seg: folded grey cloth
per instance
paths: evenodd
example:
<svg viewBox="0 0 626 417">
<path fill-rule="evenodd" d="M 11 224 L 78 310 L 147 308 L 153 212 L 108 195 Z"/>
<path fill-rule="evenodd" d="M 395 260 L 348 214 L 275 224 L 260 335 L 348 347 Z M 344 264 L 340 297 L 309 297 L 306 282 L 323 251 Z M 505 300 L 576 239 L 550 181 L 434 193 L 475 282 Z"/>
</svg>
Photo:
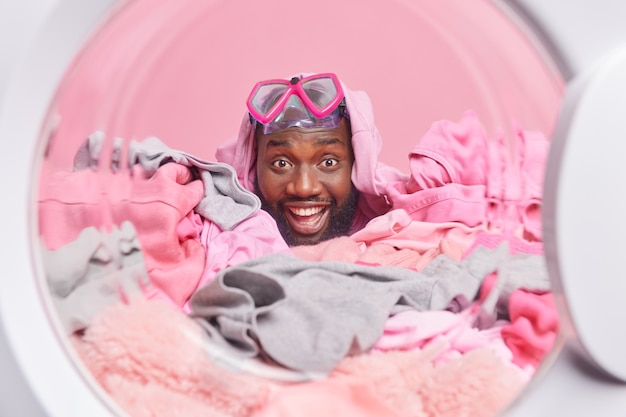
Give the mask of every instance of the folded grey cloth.
<svg viewBox="0 0 626 417">
<path fill-rule="evenodd" d="M 348 354 L 368 351 L 382 335 L 385 320 L 392 314 L 407 309 L 426 310 L 446 308 L 455 296 L 461 295 L 474 300 L 483 278 L 511 262 L 507 244 L 503 244 L 494 251 L 479 246 L 465 261 L 457 262 L 444 255 L 439 256 L 420 272 L 398 267 L 372 266 L 340 262 L 309 262 L 284 254 L 269 255 L 228 268 L 220 272 L 213 281 L 197 291 L 191 298 L 191 316 L 197 318 L 214 340 L 231 349 L 233 355 L 248 357 L 262 355 L 285 367 L 306 372 L 329 372 Z M 528 285 L 544 288 L 548 286 L 547 275 L 543 274 Z M 516 272 L 508 271 L 509 287 L 513 284 Z M 517 272 L 524 276 L 524 267 Z"/>
</svg>

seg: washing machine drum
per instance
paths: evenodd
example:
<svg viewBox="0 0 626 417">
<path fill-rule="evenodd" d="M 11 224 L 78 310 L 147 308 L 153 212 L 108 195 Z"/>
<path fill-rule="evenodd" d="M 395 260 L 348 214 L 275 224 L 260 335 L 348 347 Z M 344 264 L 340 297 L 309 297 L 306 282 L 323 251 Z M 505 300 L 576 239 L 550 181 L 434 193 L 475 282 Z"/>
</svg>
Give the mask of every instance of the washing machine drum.
<svg viewBox="0 0 626 417">
<path fill-rule="evenodd" d="M 6 332 L 37 398 L 56 415 L 197 415 L 260 416 L 302 414 L 457 416 L 461 409 L 473 415 L 495 415 L 520 394 L 556 348 L 561 322 L 546 265 L 542 224 L 544 174 L 564 92 L 564 80 L 546 52 L 509 8 L 492 2 L 416 1 L 368 2 L 345 0 L 320 4 L 276 0 L 251 3 L 137 0 L 110 7 L 92 33 L 76 47 L 43 94 L 37 129 L 8 123 L 36 144 L 26 221 L 31 232 L 22 243 L 35 263 L 24 287 L 9 287 L 7 294 L 30 293 L 56 358 L 53 368 L 44 357 L 28 365 L 27 339 L 11 313 L 26 307 L 12 303 L 3 314 Z M 244 135 L 250 120 L 244 103 L 256 81 L 334 71 L 345 86 L 354 137 L 382 139 L 382 145 L 353 143 L 356 162 L 352 179 L 360 187 L 357 164 L 368 164 L 383 180 L 361 194 L 385 193 L 386 209 L 355 234 L 308 246 L 287 248 L 271 216 L 261 209 L 244 167 L 254 167 L 254 146 L 235 149 L 230 166 L 216 159 L 217 148 Z M 81 399 L 57 381 L 54 395 L 45 394 L 56 371 L 81 388 Z M 374 114 L 355 105 L 363 93 Z M 362 148 L 380 155 L 365 163 Z M 396 181 L 384 183 L 392 170 Z M 24 81 L 14 93 L 28 89 Z"/>
</svg>

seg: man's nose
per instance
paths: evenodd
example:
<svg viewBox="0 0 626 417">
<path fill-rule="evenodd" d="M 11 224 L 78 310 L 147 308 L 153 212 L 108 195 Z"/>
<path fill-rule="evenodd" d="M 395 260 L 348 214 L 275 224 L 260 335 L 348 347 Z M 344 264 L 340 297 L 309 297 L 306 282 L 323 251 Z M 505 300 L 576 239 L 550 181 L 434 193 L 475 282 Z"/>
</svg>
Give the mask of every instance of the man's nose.
<svg viewBox="0 0 626 417">
<path fill-rule="evenodd" d="M 294 196 L 305 198 L 320 194 L 323 188 L 321 183 L 314 169 L 310 167 L 298 167 L 287 187 L 287 193 Z"/>
</svg>

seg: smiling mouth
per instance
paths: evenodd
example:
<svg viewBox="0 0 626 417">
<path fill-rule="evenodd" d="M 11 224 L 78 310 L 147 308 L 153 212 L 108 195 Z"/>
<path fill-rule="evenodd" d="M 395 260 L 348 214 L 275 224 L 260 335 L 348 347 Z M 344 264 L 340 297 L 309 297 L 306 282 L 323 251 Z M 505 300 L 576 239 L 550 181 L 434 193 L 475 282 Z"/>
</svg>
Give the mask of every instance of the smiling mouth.
<svg viewBox="0 0 626 417">
<path fill-rule="evenodd" d="M 317 206 L 301 207 L 289 206 L 285 208 L 285 213 L 289 224 L 292 230 L 297 233 L 303 235 L 312 235 L 321 232 L 327 223 L 328 215 L 328 205 L 315 205 Z"/>
</svg>

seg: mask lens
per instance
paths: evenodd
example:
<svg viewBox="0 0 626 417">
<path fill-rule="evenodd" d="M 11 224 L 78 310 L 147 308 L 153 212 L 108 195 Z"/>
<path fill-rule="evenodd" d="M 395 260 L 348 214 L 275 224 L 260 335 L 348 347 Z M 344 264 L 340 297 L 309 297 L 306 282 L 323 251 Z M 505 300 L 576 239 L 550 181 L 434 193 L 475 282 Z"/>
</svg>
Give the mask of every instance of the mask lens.
<svg viewBox="0 0 626 417">
<path fill-rule="evenodd" d="M 302 82 L 302 87 L 308 97 L 315 106 L 320 110 L 324 109 L 338 96 L 338 90 L 333 79 L 330 77 L 322 77 Z"/>
<path fill-rule="evenodd" d="M 289 87 L 285 84 L 273 83 L 271 84 L 267 84 L 260 86 L 252 98 L 251 103 L 254 109 L 258 114 L 267 115 L 286 90 Z"/>
</svg>

